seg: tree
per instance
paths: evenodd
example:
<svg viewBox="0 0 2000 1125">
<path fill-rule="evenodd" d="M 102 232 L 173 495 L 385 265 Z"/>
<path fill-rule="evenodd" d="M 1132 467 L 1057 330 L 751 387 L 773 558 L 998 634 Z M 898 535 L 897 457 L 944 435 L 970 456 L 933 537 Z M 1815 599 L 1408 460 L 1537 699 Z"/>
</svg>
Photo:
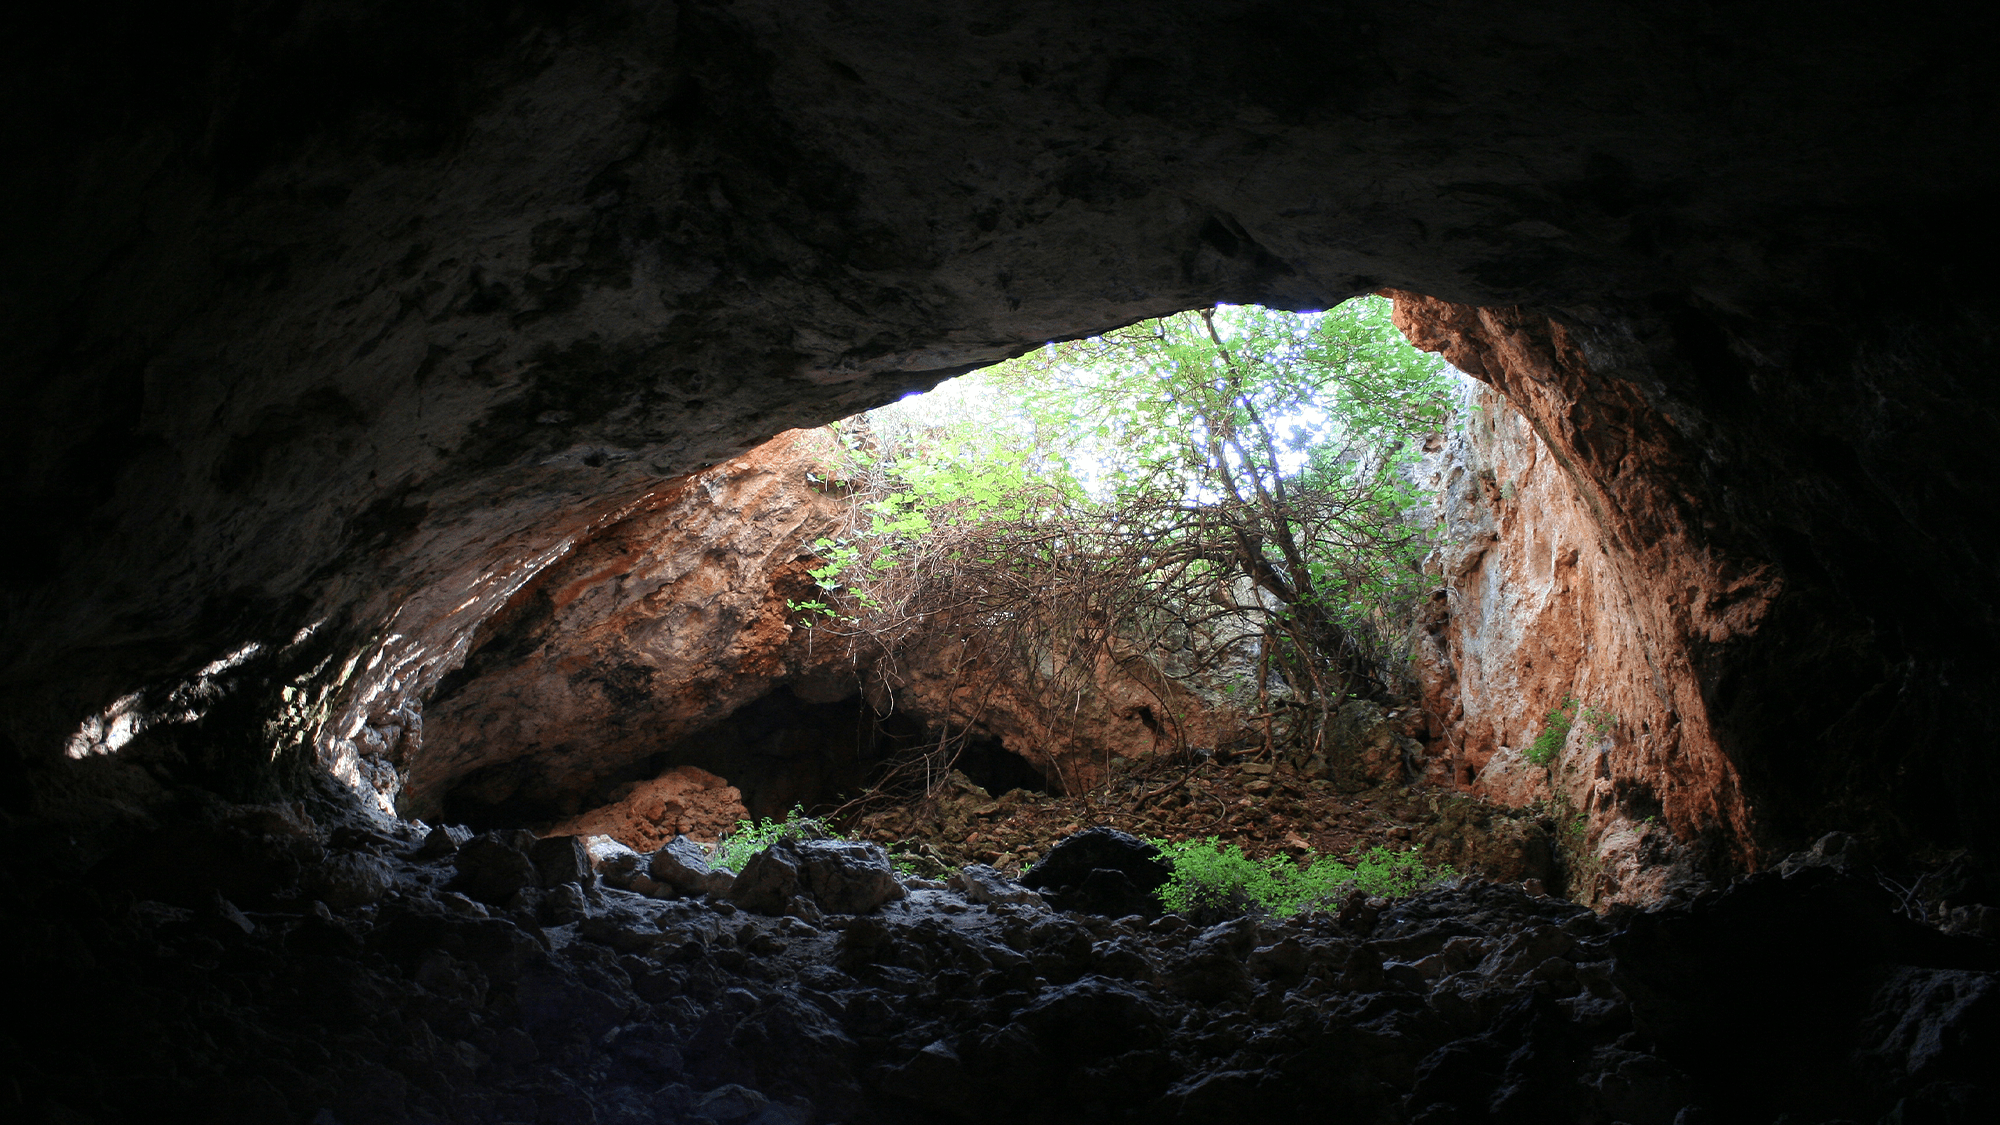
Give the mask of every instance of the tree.
<svg viewBox="0 0 2000 1125">
<path fill-rule="evenodd" d="M 1085 340 L 1057 343 L 961 382 L 948 405 L 890 408 L 839 434 L 850 475 L 875 474 L 848 535 L 828 541 L 821 582 L 847 598 L 850 632 L 881 639 L 942 614 L 970 624 L 1006 624 L 1014 641 L 1050 652 L 1121 643 L 1175 656 L 1160 667 L 1199 670 L 1242 639 L 1241 620 L 1256 621 L 1259 711 L 1269 714 L 1271 672 L 1292 704 L 1312 709 L 1312 739 L 1344 698 L 1383 691 L 1388 628 L 1420 594 L 1419 558 L 1428 547 L 1408 471 L 1426 436 L 1445 426 L 1451 404 L 1441 361 L 1409 347 L 1388 321 L 1388 302 L 1368 297 L 1309 317 L 1244 307 L 1208 308 L 1143 323 Z"/>
</svg>

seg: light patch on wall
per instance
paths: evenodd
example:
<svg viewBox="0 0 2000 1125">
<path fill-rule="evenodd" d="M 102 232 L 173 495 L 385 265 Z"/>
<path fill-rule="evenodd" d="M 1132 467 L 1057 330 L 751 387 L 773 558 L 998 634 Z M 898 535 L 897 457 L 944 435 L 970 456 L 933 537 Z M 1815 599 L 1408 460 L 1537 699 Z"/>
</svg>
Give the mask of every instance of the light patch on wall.
<svg viewBox="0 0 2000 1125">
<path fill-rule="evenodd" d="M 144 729 L 159 722 L 188 722 L 199 719 L 217 693 L 216 678 L 264 651 L 262 643 L 250 642 L 201 668 L 195 676 L 168 691 L 158 707 L 145 706 L 145 690 L 121 697 L 100 713 L 86 718 L 65 742 L 65 756 L 73 760 L 115 753 L 131 742 Z"/>
<path fill-rule="evenodd" d="M 139 693 L 132 693 L 117 700 L 102 712 L 86 718 L 77 731 L 66 740 L 65 753 L 69 759 L 79 759 L 116 752 L 129 742 L 143 727 Z"/>
</svg>

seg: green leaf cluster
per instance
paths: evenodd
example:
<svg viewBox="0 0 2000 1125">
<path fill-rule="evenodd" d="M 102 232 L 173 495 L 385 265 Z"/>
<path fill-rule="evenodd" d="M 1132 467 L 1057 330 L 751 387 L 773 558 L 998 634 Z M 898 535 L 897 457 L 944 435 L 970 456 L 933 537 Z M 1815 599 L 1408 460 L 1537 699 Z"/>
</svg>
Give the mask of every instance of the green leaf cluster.
<svg viewBox="0 0 2000 1125">
<path fill-rule="evenodd" d="M 719 838 L 710 865 L 739 872 L 750 858 L 783 839 L 824 838 L 835 835 L 821 820 L 805 816 L 802 806 L 795 805 L 782 820 L 767 818 L 760 821 L 748 818 L 738 820 L 733 828 Z"/>
<path fill-rule="evenodd" d="M 710 861 L 712 866 L 739 872 L 752 857 L 784 839 L 821 839 L 844 840 L 848 838 L 830 827 L 825 821 L 804 815 L 802 806 L 794 805 L 782 819 L 739 819 L 733 828 L 719 839 Z M 912 878 L 922 873 L 918 862 L 909 856 L 891 854 L 892 865 L 899 875 Z"/>
<path fill-rule="evenodd" d="M 1285 651 L 1279 672 L 1297 689 L 1318 695 L 1344 697 L 1346 675 L 1371 672 L 1385 662 L 1384 625 L 1407 614 L 1426 591 L 1420 563 L 1429 548 L 1410 471 L 1428 436 L 1448 425 L 1453 397 L 1441 358 L 1411 348 L 1391 322 L 1389 301 L 1364 297 L 1323 313 L 1302 316 L 1253 307 L 1218 307 L 1149 321 L 1093 339 L 1054 344 L 997 369 L 997 377 L 1018 388 L 1026 412 L 1040 422 L 1063 418 L 1074 441 L 1058 461 L 1105 502 L 1107 517 L 1159 543 L 1161 555 L 1188 544 L 1222 575 L 1233 573 L 1251 581 Z"/>
<path fill-rule="evenodd" d="M 1170 879 L 1157 893 L 1164 907 L 1172 912 L 1199 917 L 1227 917 L 1257 911 L 1283 916 L 1337 907 L 1342 899 L 1355 889 L 1380 898 L 1404 897 L 1457 876 L 1451 865 L 1427 866 L 1415 848 L 1401 853 L 1379 846 L 1350 858 L 1350 863 L 1310 852 L 1299 862 L 1280 854 L 1261 861 L 1249 860 L 1238 843 L 1224 845 L 1214 836 L 1183 841 L 1151 840 L 1174 870 Z"/>
<path fill-rule="evenodd" d="M 1535 765 L 1549 767 L 1559 758 L 1574 727 L 1580 723 L 1600 738 L 1616 728 L 1618 720 L 1614 713 L 1585 703 L 1574 696 L 1568 696 L 1562 703 L 1545 714 L 1543 728 L 1523 754 L 1526 759 Z"/>
</svg>

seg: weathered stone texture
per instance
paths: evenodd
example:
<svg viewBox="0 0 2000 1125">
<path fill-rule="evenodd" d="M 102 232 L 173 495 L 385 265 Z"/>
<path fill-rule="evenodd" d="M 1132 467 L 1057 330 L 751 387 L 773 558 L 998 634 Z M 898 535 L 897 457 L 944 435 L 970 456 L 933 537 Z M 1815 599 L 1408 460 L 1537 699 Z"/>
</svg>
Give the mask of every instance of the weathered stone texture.
<svg viewBox="0 0 2000 1125">
<path fill-rule="evenodd" d="M 430 816 L 457 808 L 485 815 L 510 808 L 534 821 L 577 812 L 622 776 L 661 757 L 686 771 L 620 785 L 604 808 L 562 822 L 561 832 L 612 834 L 636 848 L 682 832 L 710 838 L 740 815 L 752 781 L 764 816 L 856 783 L 876 764 L 853 745 L 871 722 L 894 715 L 936 732 L 969 733 L 1021 756 L 1060 791 L 1081 791 L 1098 782 L 1108 761 L 1187 745 L 1214 746 L 1241 726 L 1234 710 L 1206 703 L 1154 673 L 1149 656 L 1123 648 L 1089 655 L 1081 692 L 1047 688 L 1053 670 L 1009 647 L 1009 638 L 940 619 L 888 640 L 829 622 L 817 628 L 789 605 L 821 596 L 809 570 L 821 562 L 814 542 L 839 529 L 853 500 L 814 482 L 824 435 L 801 431 L 780 436 L 650 499 L 643 511 L 584 537 L 480 625 L 465 662 L 424 699 L 412 681 L 384 687 L 369 708 L 418 719 L 421 736 L 347 740 L 337 752 L 357 758 L 405 814 Z M 728 717 L 774 693 L 808 710 L 776 735 Z M 723 801 L 684 798 L 688 784 L 714 777 L 691 761 L 740 783 Z M 425 630 L 448 630 L 449 619 L 419 624 Z"/>
</svg>

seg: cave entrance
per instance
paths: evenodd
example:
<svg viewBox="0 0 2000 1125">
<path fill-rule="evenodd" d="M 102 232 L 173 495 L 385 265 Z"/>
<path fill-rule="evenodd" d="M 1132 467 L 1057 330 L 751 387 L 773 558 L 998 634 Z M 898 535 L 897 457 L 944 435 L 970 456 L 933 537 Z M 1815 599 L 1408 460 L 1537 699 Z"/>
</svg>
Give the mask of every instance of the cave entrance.
<svg viewBox="0 0 2000 1125">
<path fill-rule="evenodd" d="M 1298 748 L 1301 762 L 1323 754 L 1330 717 L 1356 697 L 1396 708 L 1414 690 L 1412 626 L 1437 589 L 1422 564 L 1437 542 L 1438 460 L 1466 396 L 1466 381 L 1437 355 L 1415 349 L 1393 325 L 1391 301 L 1378 295 L 1309 314 L 1240 305 L 1191 310 L 1079 340 L 1063 341 L 811 433 L 817 488 L 840 502 L 835 531 L 815 539 L 811 584 L 790 600 L 800 622 L 903 662 L 962 651 L 1010 673 L 1011 706 L 1040 712 L 1021 725 L 1049 732 L 1051 771 L 1090 786 L 1113 757 L 1245 743 Z M 1085 700 L 1119 697 L 1093 716 Z"/>
<path fill-rule="evenodd" d="M 524 609 L 467 658 L 467 676 L 427 704 L 427 744 L 475 746 L 489 732 L 528 731 L 493 765 L 450 785 L 442 811 L 461 824 L 553 824 L 621 800 L 674 768 L 693 767 L 734 785 L 751 817 L 830 812 L 872 790 L 893 800 L 932 795 L 954 768 L 995 797 L 1014 789 L 1087 793 L 1133 761 L 1255 743 L 1269 760 L 1324 773 L 1331 718 L 1356 697 L 1390 704 L 1405 691 L 1407 619 L 1432 588 L 1420 565 L 1436 525 L 1416 474 L 1454 413 L 1459 385 L 1439 358 L 1411 348 L 1391 323 L 1389 301 L 1366 297 L 1315 315 L 1227 305 L 1188 312 L 1049 348 L 823 429 L 790 433 L 718 467 L 660 508 L 585 545 L 520 600 Z M 980 733 L 1032 740 L 1035 767 Z M 516 728 L 504 718 L 540 702 L 552 711 Z M 606 606 L 625 616 L 600 629 Z"/>
</svg>

